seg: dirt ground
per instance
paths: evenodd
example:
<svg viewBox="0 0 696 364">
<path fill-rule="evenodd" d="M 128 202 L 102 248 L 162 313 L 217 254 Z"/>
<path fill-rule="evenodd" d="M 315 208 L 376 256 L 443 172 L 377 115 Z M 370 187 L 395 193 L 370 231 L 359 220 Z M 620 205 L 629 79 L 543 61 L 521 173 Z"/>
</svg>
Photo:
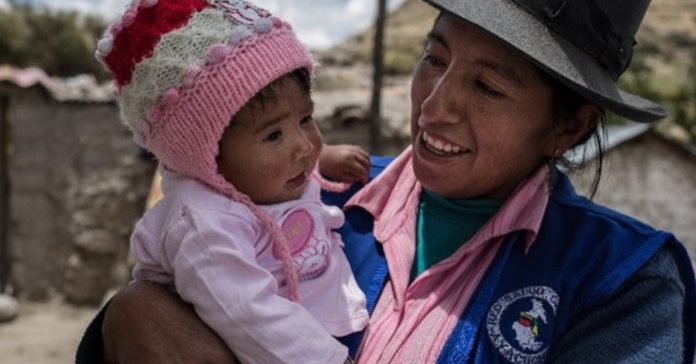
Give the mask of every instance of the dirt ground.
<svg viewBox="0 0 696 364">
<path fill-rule="evenodd" d="M 72 306 L 56 300 L 42 303 L 32 303 L 20 302 L 20 312 L 18 318 L 11 322 L 0 323 L 0 363 L 7 364 L 61 364 L 74 363 L 75 350 L 85 328 L 91 319 L 96 314 L 97 308 L 85 308 Z"/>
</svg>

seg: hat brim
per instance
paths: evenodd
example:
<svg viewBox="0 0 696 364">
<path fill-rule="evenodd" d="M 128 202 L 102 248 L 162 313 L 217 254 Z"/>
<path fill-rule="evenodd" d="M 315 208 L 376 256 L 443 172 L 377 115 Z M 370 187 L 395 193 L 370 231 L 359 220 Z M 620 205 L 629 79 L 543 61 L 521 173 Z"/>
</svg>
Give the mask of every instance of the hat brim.
<svg viewBox="0 0 696 364">
<path fill-rule="evenodd" d="M 509 0 L 424 0 L 437 8 L 474 24 L 497 37 L 522 53 L 543 70 L 592 102 L 614 113 L 634 121 L 643 122 L 652 122 L 667 116 L 667 112 L 662 106 L 639 96 L 617 89 L 616 85 L 606 70 L 595 60 L 551 30 L 536 18 L 525 10 Z"/>
</svg>

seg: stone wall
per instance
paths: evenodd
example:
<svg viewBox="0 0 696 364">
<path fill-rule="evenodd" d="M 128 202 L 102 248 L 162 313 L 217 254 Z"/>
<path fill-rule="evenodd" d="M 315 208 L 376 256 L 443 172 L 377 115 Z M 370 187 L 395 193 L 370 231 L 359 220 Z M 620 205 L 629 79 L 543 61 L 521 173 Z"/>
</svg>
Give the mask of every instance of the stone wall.
<svg viewBox="0 0 696 364">
<path fill-rule="evenodd" d="M 154 165 L 140 157 L 140 151 L 131 140 L 129 132 L 120 124 L 117 106 L 112 103 L 82 103 L 56 102 L 39 86 L 23 89 L 0 82 L 0 96 L 9 97 L 9 109 L 7 113 L 11 141 L 8 149 L 10 199 L 8 236 L 11 256 L 10 277 L 14 290 L 21 299 L 42 300 L 55 295 L 62 295 L 70 302 L 84 304 L 98 304 L 106 291 L 113 286 L 123 285 L 128 279 L 127 258 L 129 232 L 141 213 Z"/>
</svg>

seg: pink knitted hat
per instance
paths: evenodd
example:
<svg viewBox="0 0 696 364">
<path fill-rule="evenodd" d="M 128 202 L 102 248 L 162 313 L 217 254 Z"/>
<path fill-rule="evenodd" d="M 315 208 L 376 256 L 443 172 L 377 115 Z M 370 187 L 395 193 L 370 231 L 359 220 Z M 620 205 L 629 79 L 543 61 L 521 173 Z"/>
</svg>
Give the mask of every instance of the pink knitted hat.
<svg viewBox="0 0 696 364">
<path fill-rule="evenodd" d="M 223 133 L 235 114 L 261 90 L 280 77 L 300 68 L 307 69 L 311 75 L 314 59 L 294 35 L 290 26 L 268 12 L 242 0 L 134 0 L 120 20 L 111 25 L 97 45 L 96 57 L 112 73 L 118 89 L 122 118 L 133 132 L 136 143 L 153 153 L 166 167 L 180 174 L 197 179 L 248 206 L 271 231 L 284 263 L 289 299 L 297 300 L 297 274 L 294 268 L 285 237 L 275 223 L 246 196 L 242 194 L 218 172 L 216 159 Z"/>
<path fill-rule="evenodd" d="M 313 69 L 313 58 L 294 35 L 290 25 L 262 9 L 242 0 L 134 0 L 121 19 L 110 26 L 97 48 L 96 57 L 112 72 L 118 88 L 123 121 L 132 129 L 137 143 L 154 154 L 166 167 L 179 173 L 199 180 L 228 195 L 234 192 L 231 185 L 218 173 L 216 158 L 219 152 L 219 142 L 232 117 L 257 93 L 276 79 L 298 68 Z"/>
</svg>

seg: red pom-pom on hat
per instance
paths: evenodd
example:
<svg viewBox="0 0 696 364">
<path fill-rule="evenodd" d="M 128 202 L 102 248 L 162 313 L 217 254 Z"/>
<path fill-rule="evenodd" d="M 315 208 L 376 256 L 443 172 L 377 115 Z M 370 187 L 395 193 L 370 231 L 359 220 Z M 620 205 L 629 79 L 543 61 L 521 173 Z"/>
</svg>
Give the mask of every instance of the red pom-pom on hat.
<svg viewBox="0 0 696 364">
<path fill-rule="evenodd" d="M 159 1 L 153 6 L 139 8 L 132 19 L 130 13 L 126 13 L 121 21 L 122 29 L 115 34 L 111 52 L 104 57 L 104 61 L 111 71 L 118 86 L 122 87 L 130 82 L 136 64 L 146 58 L 151 56 L 157 44 L 163 35 L 173 30 L 178 29 L 186 25 L 194 13 L 202 10 L 209 6 L 204 0 L 179 0 L 177 1 Z M 167 14 L 163 16 L 157 14 Z"/>
</svg>

